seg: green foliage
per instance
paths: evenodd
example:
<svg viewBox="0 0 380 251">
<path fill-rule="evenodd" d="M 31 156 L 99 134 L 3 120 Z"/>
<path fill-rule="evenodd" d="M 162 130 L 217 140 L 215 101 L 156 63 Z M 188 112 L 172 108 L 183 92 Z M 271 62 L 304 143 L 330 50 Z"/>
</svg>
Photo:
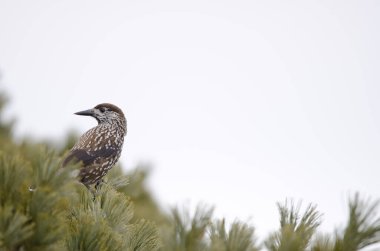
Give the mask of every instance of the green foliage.
<svg viewBox="0 0 380 251">
<path fill-rule="evenodd" d="M 104 184 L 95 196 L 84 186 L 71 177 L 71 170 L 76 167 L 61 169 L 60 160 L 55 154 L 42 149 L 38 150 L 33 149 L 33 159 L 26 155 L 15 157 L 10 157 L 0 154 L 0 189 L 0 249 L 11 250 L 141 250 L 155 250 L 159 249 L 158 231 L 155 225 L 147 221 L 141 220 L 136 223 L 132 222 L 133 214 L 133 203 L 127 195 L 117 191 L 109 184 Z M 114 185 L 115 181 L 110 180 L 110 184 Z"/>
<path fill-rule="evenodd" d="M 211 227 L 211 235 L 210 233 L 211 244 L 210 251 L 255 251 L 260 250 L 256 245 L 254 237 L 254 228 L 245 223 L 237 221 L 233 222 L 228 232 L 226 229 L 224 218 L 223 220 L 217 220 Z"/>
<path fill-rule="evenodd" d="M 170 246 L 165 248 L 167 250 L 205 250 L 206 246 L 205 245 L 204 235 L 206 232 L 207 228 L 210 224 L 213 211 L 213 209 L 206 207 L 198 206 L 193 216 L 191 217 L 189 212 L 185 208 L 182 214 L 177 208 L 172 210 L 172 216 L 171 220 L 173 228 L 170 238 L 171 241 Z"/>
<path fill-rule="evenodd" d="M 8 102 L 8 98 L 6 94 L 2 92 L 1 94 L 0 92 L 0 136 L 4 141 L 4 139 L 8 139 L 11 137 L 12 129 L 12 128 L 14 124 L 14 120 L 6 121 L 5 120 L 3 114 L 5 108 Z"/>
<path fill-rule="evenodd" d="M 365 200 L 361 199 L 357 192 L 349 202 L 349 217 L 347 225 L 344 230 L 342 234 L 338 234 L 335 245 L 334 251 L 350 251 L 359 250 L 369 246 L 380 242 L 380 216 L 378 216 L 379 205 L 380 201 L 375 201 Z"/>
<path fill-rule="evenodd" d="M 112 182 L 112 185 L 117 188 L 117 191 L 127 194 L 135 203 L 135 213 L 134 220 L 139 220 L 137 219 L 144 218 L 156 222 L 157 224 L 164 225 L 168 224 L 169 222 L 168 216 L 164 215 L 159 207 L 153 198 L 151 192 L 147 189 L 146 185 L 146 181 L 149 171 L 149 167 L 145 165 L 138 165 L 135 169 L 130 172 L 125 176 L 121 175 L 122 171 L 120 167 L 116 168 L 112 168 L 108 175 L 107 183 Z"/>
<path fill-rule="evenodd" d="M 27 216 L 17 211 L 11 206 L 7 205 L 0 208 L 0 247 L 7 247 L 10 249 L 15 249 L 18 247 L 33 235 L 35 225 L 29 222 L 29 220 Z"/>
<path fill-rule="evenodd" d="M 142 164 L 126 175 L 120 166 L 115 166 L 108 174 L 103 185 L 94 194 L 73 177 L 73 172 L 78 166 L 61 168 L 61 158 L 72 145 L 77 137 L 75 133 L 71 133 L 63 143 L 33 142 L 26 139 L 16 143 L 12 136 L 12 122 L 7 122 L 2 119 L 2 112 L 6 103 L 5 95 L 0 95 L 0 250 L 39 250 L 68 251 L 81 250 L 172 251 L 256 251 L 265 249 L 272 251 L 355 251 L 380 243 L 380 232 L 379 201 L 364 200 L 357 194 L 350 199 L 348 205 L 349 212 L 346 226 L 341 230 L 335 230 L 333 234 L 321 234 L 317 232 L 321 217 L 315 205 L 308 205 L 302 213 L 300 203 L 296 207 L 293 202 L 278 205 L 280 217 L 280 227 L 266 238 L 262 245 L 258 245 L 254 227 L 247 223 L 237 221 L 227 224 L 225 219 L 214 219 L 212 207 L 199 205 L 192 215 L 187 207 L 181 210 L 174 208 L 168 215 L 162 211 L 145 184 L 150 169 Z"/>
<path fill-rule="evenodd" d="M 0 250 L 136 250 L 155 250 L 159 249 L 158 231 L 156 226 L 151 222 L 141 219 L 137 222 L 132 222 L 133 214 L 133 203 L 128 195 L 115 189 L 125 186 L 128 179 L 117 167 L 114 172 L 118 172 L 118 177 L 109 177 L 109 184 L 104 184 L 95 196 L 72 176 L 72 172 L 77 166 L 61 168 L 61 158 L 52 150 L 46 150 L 47 148 L 52 149 L 51 145 L 24 140 L 19 144 L 10 139 L 11 135 L 6 135 L 0 138 L 1 147 L 0 152 Z"/>
<path fill-rule="evenodd" d="M 334 238 L 328 235 L 324 235 L 320 234 L 318 235 L 317 235 L 312 246 L 311 251 L 333 251 L 334 249 Z"/>
<path fill-rule="evenodd" d="M 145 251 L 156 250 L 158 246 L 161 246 L 161 242 L 157 237 L 158 233 L 157 229 L 153 223 L 143 219 L 140 219 L 136 224 L 130 225 L 131 229 L 131 234 L 126 237 L 125 244 L 126 250 Z"/>
<path fill-rule="evenodd" d="M 207 250 L 212 251 L 257 251 L 259 249 L 255 242 L 254 228 L 245 223 L 237 221 L 232 223 L 228 230 L 227 229 L 224 219 L 220 220 L 216 220 L 212 218 L 213 208 L 206 206 L 198 205 L 193 215 L 190 214 L 188 209 L 179 210 L 178 208 L 174 208 L 172 211 L 170 228 L 166 231 L 166 235 L 163 235 L 164 245 L 162 250 L 175 251 L 179 251 L 183 250 L 190 251 L 203 251 Z"/>
<path fill-rule="evenodd" d="M 55 184 L 62 184 L 65 177 L 63 174 L 57 172 L 57 162 L 52 162 L 53 156 L 46 154 L 44 163 L 33 170 L 32 161 L 28 160 L 16 155 L 12 157 L 0 153 L 0 160 L 1 204 L 0 215 L 2 226 L 1 245 L 10 250 L 17 250 L 21 248 L 26 248 L 29 250 L 46 250 L 54 245 L 62 237 L 64 221 L 62 217 L 64 213 L 60 207 L 66 198 L 62 194 L 62 188 Z M 39 184 L 35 190 L 29 189 L 34 184 Z"/>
<path fill-rule="evenodd" d="M 7 155 L 3 152 L 0 152 L 0 205 L 5 207 L 8 203 L 18 209 L 23 207 L 19 198 L 22 198 L 22 195 L 27 197 L 26 193 L 27 187 L 28 189 L 27 179 L 32 173 L 30 166 L 26 163 L 18 156 L 11 156 Z"/>
<path fill-rule="evenodd" d="M 280 216 L 280 230 L 270 235 L 265 244 L 268 250 L 275 251 L 299 251 L 306 250 L 310 243 L 311 239 L 317 228 L 320 224 L 320 215 L 317 211 L 315 206 L 309 205 L 306 209 L 301 218 L 300 211 L 301 202 L 296 207 L 292 201 L 289 207 L 286 201 L 284 205 L 278 204 Z"/>
<path fill-rule="evenodd" d="M 103 185 L 94 200 L 92 193 L 81 187 L 80 198 L 78 205 L 71 212 L 69 219 L 70 230 L 67 245 L 69 250 L 156 250 L 159 246 L 157 230 L 154 225 L 144 221 L 135 224 L 131 223 L 133 215 L 133 204 L 126 195 L 119 193 L 107 185 Z"/>
</svg>

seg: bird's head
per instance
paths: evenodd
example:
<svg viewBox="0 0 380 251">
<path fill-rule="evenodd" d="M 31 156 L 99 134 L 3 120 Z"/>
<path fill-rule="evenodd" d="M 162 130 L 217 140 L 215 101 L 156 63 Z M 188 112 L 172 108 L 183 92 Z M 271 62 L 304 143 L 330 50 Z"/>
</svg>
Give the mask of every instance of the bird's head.
<svg viewBox="0 0 380 251">
<path fill-rule="evenodd" d="M 103 103 L 94 107 L 94 108 L 74 113 L 77 115 L 90 116 L 91 116 L 95 118 L 98 122 L 99 124 L 104 123 L 115 123 L 113 122 L 125 124 L 126 121 L 123 113 L 121 109 L 116 106 L 112 104 L 107 103 Z"/>
</svg>

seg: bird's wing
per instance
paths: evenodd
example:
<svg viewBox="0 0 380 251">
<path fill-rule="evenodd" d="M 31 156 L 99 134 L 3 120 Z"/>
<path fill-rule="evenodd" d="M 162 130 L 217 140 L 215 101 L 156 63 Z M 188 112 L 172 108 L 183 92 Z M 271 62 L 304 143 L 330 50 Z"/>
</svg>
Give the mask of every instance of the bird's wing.
<svg viewBox="0 0 380 251">
<path fill-rule="evenodd" d="M 107 158 L 113 155 L 117 154 L 117 152 L 116 148 L 102 148 L 98 150 L 94 151 L 95 150 L 78 149 L 74 149 L 70 151 L 70 152 L 63 162 L 62 166 L 64 167 L 65 166 L 70 163 L 75 163 L 82 162 L 84 166 L 87 166 L 92 164 L 97 160 Z"/>
</svg>

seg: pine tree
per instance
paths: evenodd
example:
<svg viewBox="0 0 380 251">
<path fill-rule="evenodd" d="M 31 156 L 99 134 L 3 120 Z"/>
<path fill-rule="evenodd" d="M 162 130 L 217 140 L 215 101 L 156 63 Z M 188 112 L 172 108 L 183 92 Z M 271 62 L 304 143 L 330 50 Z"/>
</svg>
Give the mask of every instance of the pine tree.
<svg viewBox="0 0 380 251">
<path fill-rule="evenodd" d="M 13 122 L 4 120 L 2 114 L 6 101 L 5 95 L 0 95 L 0 250 L 22 251 L 27 250 L 55 250 L 72 251 L 77 250 L 178 251 L 256 251 L 260 250 L 279 251 L 354 251 L 380 244 L 380 230 L 379 201 L 365 200 L 357 193 L 348 201 L 348 219 L 344 228 L 335 230 L 331 233 L 319 234 L 318 229 L 321 222 L 321 214 L 315 205 L 309 204 L 302 213 L 300 203 L 296 205 L 291 201 L 277 204 L 280 217 L 280 228 L 269 235 L 262 244 L 258 244 L 254 226 L 238 220 L 228 224 L 226 220 L 213 217 L 213 207 L 199 204 L 192 215 L 189 208 L 173 208 L 170 213 L 164 213 L 147 188 L 146 181 L 150 169 L 145 166 L 140 166 L 126 174 L 120 165 L 116 166 L 107 174 L 105 184 L 96 192 L 95 196 L 72 176 L 72 171 L 79 167 L 60 168 L 63 154 L 73 145 L 76 133 L 69 133 L 67 138 L 61 143 L 32 141 L 27 139 L 15 141 L 12 135 Z"/>
<path fill-rule="evenodd" d="M 126 185 L 127 177 L 118 170 L 120 176 L 116 179 L 110 179 L 109 184 L 105 184 L 95 197 L 80 183 L 70 176 L 75 166 L 62 169 L 60 157 L 52 150 L 46 150 L 49 146 L 44 143 L 35 143 L 27 140 L 17 143 L 13 141 L 6 124 L 2 124 L 0 128 L 5 128 L 0 136 L 0 142 L 2 146 L 0 153 L 0 250 L 7 250 L 142 250 L 158 250 L 160 243 L 158 237 L 158 230 L 154 223 L 140 218 L 132 221 L 134 211 L 133 203 L 128 195 L 115 189 Z"/>
</svg>

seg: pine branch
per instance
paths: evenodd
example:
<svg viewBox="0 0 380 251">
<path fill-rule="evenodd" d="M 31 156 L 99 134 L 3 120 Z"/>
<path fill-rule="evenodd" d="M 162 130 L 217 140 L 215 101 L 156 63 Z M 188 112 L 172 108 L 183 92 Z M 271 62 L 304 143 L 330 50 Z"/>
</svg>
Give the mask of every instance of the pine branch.
<svg viewBox="0 0 380 251">
<path fill-rule="evenodd" d="M 226 231 L 225 220 L 223 220 L 215 222 L 211 227 L 210 235 L 211 243 L 210 250 L 215 251 L 258 251 L 259 249 L 255 243 L 254 232 L 254 228 L 249 226 L 244 223 L 236 221 L 232 223 L 228 232 Z"/>
<path fill-rule="evenodd" d="M 269 238 L 265 241 L 265 245 L 269 250 L 274 251 L 304 251 L 310 244 L 311 239 L 317 228 L 320 224 L 320 215 L 315 206 L 311 205 L 308 206 L 302 216 L 300 216 L 300 210 L 301 202 L 295 207 L 293 202 L 291 202 L 290 207 L 286 201 L 284 205 L 278 204 L 279 214 L 280 212 L 280 230 L 270 235 Z"/>
<path fill-rule="evenodd" d="M 171 233 L 165 241 L 168 245 L 166 247 L 164 244 L 164 250 L 187 250 L 189 251 L 206 250 L 205 235 L 206 232 L 211 223 L 211 217 L 213 212 L 212 208 L 200 205 L 198 205 L 193 216 L 190 216 L 189 211 L 184 209 L 181 213 L 178 208 L 174 208 L 172 211 L 171 223 L 173 227 Z"/>
<path fill-rule="evenodd" d="M 17 250 L 20 246 L 23 243 L 33 235 L 35 224 L 29 220 L 28 216 L 25 215 L 17 211 L 11 206 L 7 205 L 8 206 L 0 206 L 0 249 Z"/>
<path fill-rule="evenodd" d="M 144 220 L 140 220 L 140 221 L 134 224 L 130 225 L 130 233 L 126 239 L 125 246 L 127 250 L 140 251 L 153 251 L 157 250 L 161 247 L 161 243 L 159 239 L 159 235 L 156 226 L 152 223 L 148 221 Z"/>
<path fill-rule="evenodd" d="M 334 238 L 329 235 L 323 235 L 319 234 L 314 240 L 312 244 L 311 251 L 333 251 L 334 249 L 335 238 Z"/>
<path fill-rule="evenodd" d="M 380 217 L 378 216 L 379 206 L 380 201 L 378 200 L 374 201 L 361 199 L 357 192 L 354 197 L 350 199 L 349 204 L 349 219 L 346 227 L 342 235 L 338 235 L 337 238 L 334 250 L 337 251 L 354 251 L 359 250 L 374 244 L 380 243 Z"/>
</svg>

